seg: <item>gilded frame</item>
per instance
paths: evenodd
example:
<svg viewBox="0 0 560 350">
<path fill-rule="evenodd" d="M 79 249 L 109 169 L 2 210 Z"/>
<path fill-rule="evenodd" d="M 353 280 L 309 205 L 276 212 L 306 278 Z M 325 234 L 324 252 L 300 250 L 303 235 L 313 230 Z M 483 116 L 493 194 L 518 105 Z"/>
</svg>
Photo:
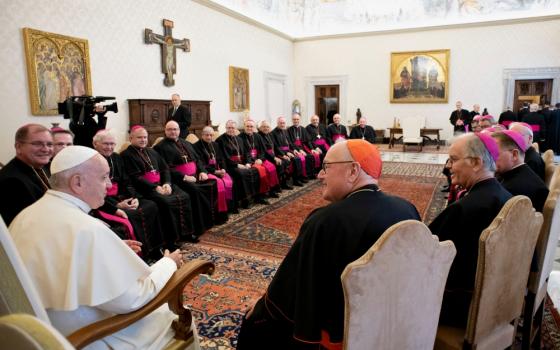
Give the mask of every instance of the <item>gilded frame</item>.
<svg viewBox="0 0 560 350">
<path fill-rule="evenodd" d="M 249 74 L 248 69 L 231 66 L 229 68 L 229 85 L 230 107 L 230 112 L 242 112 L 250 109 Z"/>
<path fill-rule="evenodd" d="M 390 103 L 447 103 L 449 94 L 449 61 L 450 49 L 404 52 L 395 52 L 391 53 L 390 77 Z"/>
<path fill-rule="evenodd" d="M 68 96 L 92 95 L 89 49 L 88 40 L 77 38 L 37 30 L 29 28 L 23 28 L 23 32 L 31 110 L 32 115 L 59 115 L 57 103 L 64 101 Z"/>
</svg>

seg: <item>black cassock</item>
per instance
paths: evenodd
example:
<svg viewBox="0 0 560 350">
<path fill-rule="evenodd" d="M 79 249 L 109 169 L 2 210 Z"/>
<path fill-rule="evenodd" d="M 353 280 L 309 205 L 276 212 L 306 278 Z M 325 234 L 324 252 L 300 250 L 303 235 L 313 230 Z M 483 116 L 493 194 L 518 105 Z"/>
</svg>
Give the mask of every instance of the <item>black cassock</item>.
<svg viewBox="0 0 560 350">
<path fill-rule="evenodd" d="M 273 140 L 271 133 L 266 134 L 259 131 L 259 134 L 262 140 L 265 151 L 265 158 L 272 163 L 275 164 L 278 175 L 282 184 L 285 184 L 289 171 L 290 161 L 282 158 L 278 157 L 279 152 Z M 275 157 L 281 158 L 282 164 L 276 164 Z"/>
<path fill-rule="evenodd" d="M 524 161 L 544 182 L 545 174 L 545 165 L 544 161 L 539 153 L 531 146 L 526 150 L 525 155 Z"/>
<path fill-rule="evenodd" d="M 313 124 L 306 125 L 306 130 L 312 144 L 313 148 L 317 148 L 318 147 L 322 150 L 324 155 L 328 151 L 329 147 L 326 130 L 326 127 L 322 124 L 318 124 L 317 128 Z"/>
<path fill-rule="evenodd" d="M 319 156 L 316 163 L 315 161 L 315 157 L 311 152 L 313 148 L 310 142 L 310 139 L 307 132 L 305 128 L 301 126 L 291 126 L 287 129 L 288 137 L 295 150 L 301 151 L 305 151 L 306 153 L 305 159 L 306 173 L 308 177 L 312 177 L 315 168 L 320 168 L 322 162 Z"/>
<path fill-rule="evenodd" d="M 259 193 L 259 175 L 258 170 L 254 168 L 244 169 L 237 168 L 239 164 L 245 165 L 248 163 L 252 163 L 252 158 L 244 146 L 243 141 L 239 136 L 231 136 L 227 134 L 223 134 L 217 138 L 216 142 L 220 147 L 225 159 L 227 172 L 232 178 L 234 182 L 233 188 L 234 192 L 235 201 L 248 200 Z"/>
<path fill-rule="evenodd" d="M 130 178 L 133 185 L 137 191 L 145 197 L 155 202 L 158 206 L 165 238 L 168 245 L 184 242 L 194 233 L 192 214 L 189 195 L 173 184 L 172 184 L 168 166 L 157 152 L 149 148 L 140 149 L 130 145 L 121 155 L 125 165 L 125 169 Z M 170 184 L 172 188 L 172 195 L 164 195 L 160 194 L 156 191 L 156 187 L 165 184 Z M 143 178 L 150 173 L 159 172 L 160 178 L 159 182 L 153 182 Z"/>
<path fill-rule="evenodd" d="M 455 245 L 457 253 L 450 269 L 444 294 L 440 320 L 445 324 L 459 326 L 466 325 L 470 303 L 474 287 L 477 264 L 479 239 L 483 230 L 487 228 L 498 214 L 505 203 L 512 197 L 510 193 L 502 187 L 494 177 L 476 183 L 465 196 L 454 202 L 438 215 L 429 226 L 433 234 L 438 236 L 440 241 L 451 240 Z"/>
<path fill-rule="evenodd" d="M 159 255 L 159 250 L 164 244 L 163 237 L 157 204 L 150 200 L 141 197 L 133 187 L 125 170 L 124 162 L 119 154 L 113 153 L 110 157 L 106 158 L 110 168 L 110 177 L 114 187 L 116 183 L 117 192 L 113 194 L 110 190 L 105 198 L 105 203 L 99 209 L 107 213 L 114 215 L 117 208 L 117 204 L 124 200 L 137 197 L 139 204 L 136 210 L 124 209 L 133 228 L 136 239 L 143 243 L 142 252 L 144 257 L 154 257 Z M 121 236 L 122 240 L 129 238 Z"/>
<path fill-rule="evenodd" d="M 159 153 L 169 166 L 172 182 L 188 193 L 191 200 L 192 211 L 195 231 L 195 235 L 200 235 L 206 230 L 213 226 L 215 215 L 214 206 L 216 203 L 217 191 L 215 182 L 209 181 L 192 183 L 183 181 L 185 174 L 179 170 L 179 167 L 190 162 L 194 162 L 196 166 L 195 173 L 190 175 L 198 179 L 198 175 L 205 170 L 202 162 L 198 154 L 190 143 L 180 138 L 176 141 L 165 137 L 161 142 L 154 146 L 154 150 Z"/>
<path fill-rule="evenodd" d="M 501 183 L 504 188 L 514 196 L 519 195 L 524 195 L 530 198 L 535 209 L 537 211 L 542 213 L 543 207 L 549 192 L 549 191 L 545 183 L 526 164 L 521 164 L 521 165 L 502 174 L 500 174 Z"/>
<path fill-rule="evenodd" d="M 547 143 L 548 141 L 548 147 L 553 150 L 556 155 L 560 154 L 560 109 L 555 109 L 557 110 L 552 111 L 550 117 L 550 122 L 548 130 Z"/>
<path fill-rule="evenodd" d="M 350 134 L 350 139 L 362 139 L 367 141 L 373 144 L 375 143 L 375 132 L 373 128 L 371 126 L 367 125 L 363 128 L 361 126 L 357 125 L 358 126 L 353 127 Z"/>
<path fill-rule="evenodd" d="M 273 142 L 274 142 L 276 154 L 279 158 L 280 157 L 286 156 L 288 152 L 292 152 L 294 149 L 294 145 L 290 141 L 287 130 L 279 129 L 281 128 L 275 127 L 271 133 Z M 294 181 L 302 180 L 303 176 L 303 165 L 299 157 L 294 156 L 290 161 L 291 162 L 292 172 L 291 174 Z"/>
<path fill-rule="evenodd" d="M 339 201 L 313 211 L 305 220 L 293 245 L 278 269 L 265 295 L 256 304 L 253 314 L 243 322 L 238 340 L 238 350 L 255 349 L 264 344 L 273 344 L 275 349 L 298 349 L 303 348 L 318 349 L 318 344 L 322 338 L 322 331 L 326 331 L 332 343 L 342 342 L 344 327 L 344 297 L 340 277 L 345 267 L 363 255 L 391 225 L 407 219 L 421 220 L 415 207 L 404 199 L 384 194 L 374 185 L 368 185 Z"/>
<path fill-rule="evenodd" d="M 513 111 L 507 110 L 500 114 L 498 121 L 498 123 L 503 125 L 507 127 L 513 122 L 517 122 L 517 116 Z"/>
<path fill-rule="evenodd" d="M 347 130 L 345 126 L 341 124 L 335 125 L 337 124 L 332 123 L 326 128 L 327 138 L 328 141 L 330 145 L 333 145 L 337 140 L 341 138 L 344 139 L 348 139 L 348 137 Z"/>
<path fill-rule="evenodd" d="M 47 176 L 42 169 L 34 169 L 19 159 L 14 158 L 0 170 L 0 189 L 1 193 L 0 200 L 0 213 L 7 227 L 15 217 L 21 211 L 41 198 L 46 191 L 50 188 L 48 182 Z"/>
</svg>

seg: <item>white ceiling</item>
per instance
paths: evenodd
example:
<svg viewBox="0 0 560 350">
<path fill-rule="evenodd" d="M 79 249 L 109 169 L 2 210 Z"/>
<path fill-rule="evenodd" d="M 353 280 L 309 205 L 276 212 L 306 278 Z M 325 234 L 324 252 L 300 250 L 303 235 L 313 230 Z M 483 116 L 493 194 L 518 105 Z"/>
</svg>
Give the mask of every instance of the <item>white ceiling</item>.
<svg viewBox="0 0 560 350">
<path fill-rule="evenodd" d="M 293 39 L 303 39 L 312 37 L 393 30 L 409 29 L 448 25 L 465 24 L 529 18 L 535 18 L 560 15 L 560 0 L 219 0 L 197 0 L 201 2 L 230 14 L 256 22 Z"/>
</svg>

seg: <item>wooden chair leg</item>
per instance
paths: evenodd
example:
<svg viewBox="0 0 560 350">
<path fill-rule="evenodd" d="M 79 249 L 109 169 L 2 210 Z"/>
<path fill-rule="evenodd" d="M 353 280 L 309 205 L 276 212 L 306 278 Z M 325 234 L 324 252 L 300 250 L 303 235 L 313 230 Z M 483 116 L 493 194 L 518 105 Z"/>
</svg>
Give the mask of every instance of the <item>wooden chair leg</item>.
<svg viewBox="0 0 560 350">
<path fill-rule="evenodd" d="M 533 319 L 534 321 L 533 313 L 535 302 L 536 295 L 532 292 L 528 292 L 525 299 L 525 306 L 523 314 L 522 342 L 522 350 L 530 350 L 533 336 Z"/>
<path fill-rule="evenodd" d="M 544 314 L 544 303 L 545 305 L 544 299 L 543 301 L 538 308 L 533 319 L 533 326 L 531 334 L 532 340 L 532 345 L 534 349 L 540 350 L 541 348 L 541 343 L 542 325 Z"/>
</svg>

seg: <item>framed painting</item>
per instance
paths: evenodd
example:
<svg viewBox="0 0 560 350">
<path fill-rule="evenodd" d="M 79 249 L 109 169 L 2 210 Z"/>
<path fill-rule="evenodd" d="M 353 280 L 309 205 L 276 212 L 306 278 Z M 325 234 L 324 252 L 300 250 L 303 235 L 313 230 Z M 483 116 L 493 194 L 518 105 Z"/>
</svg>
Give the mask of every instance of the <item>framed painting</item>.
<svg viewBox="0 0 560 350">
<path fill-rule="evenodd" d="M 230 105 L 230 112 L 241 112 L 250 109 L 249 98 L 249 73 L 248 69 L 230 66 L 229 69 L 229 83 Z"/>
<path fill-rule="evenodd" d="M 449 50 L 433 50 L 429 51 L 401 52 L 391 53 L 390 90 L 390 103 L 447 103 L 448 99 L 449 79 Z"/>
<path fill-rule="evenodd" d="M 62 102 L 70 96 L 92 95 L 90 68 L 89 48 L 87 40 L 37 30 L 29 28 L 23 28 L 26 62 L 32 115 L 58 115 L 58 102 Z"/>
</svg>

